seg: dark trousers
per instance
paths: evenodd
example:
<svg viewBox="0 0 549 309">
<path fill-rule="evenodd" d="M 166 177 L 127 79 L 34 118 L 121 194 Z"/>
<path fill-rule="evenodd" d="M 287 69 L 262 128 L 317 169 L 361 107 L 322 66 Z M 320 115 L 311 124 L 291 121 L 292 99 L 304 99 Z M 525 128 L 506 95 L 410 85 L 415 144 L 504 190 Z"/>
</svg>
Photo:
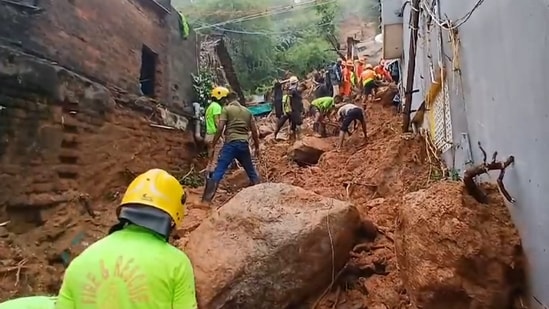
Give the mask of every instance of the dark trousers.
<svg viewBox="0 0 549 309">
<path fill-rule="evenodd" d="M 246 172 L 252 184 L 256 184 L 259 183 L 259 177 L 253 164 L 248 142 L 246 141 L 236 140 L 238 141 L 232 141 L 224 144 L 219 154 L 217 165 L 213 173 L 212 178 L 216 183 L 219 183 L 228 169 L 231 163 L 236 159 L 242 166 Z"/>
</svg>

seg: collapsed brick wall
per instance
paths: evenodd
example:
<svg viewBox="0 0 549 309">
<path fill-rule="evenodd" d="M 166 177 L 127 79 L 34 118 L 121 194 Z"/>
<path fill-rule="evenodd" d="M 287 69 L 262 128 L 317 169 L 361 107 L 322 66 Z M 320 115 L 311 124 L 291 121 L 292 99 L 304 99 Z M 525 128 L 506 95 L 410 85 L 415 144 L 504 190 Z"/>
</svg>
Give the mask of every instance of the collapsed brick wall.
<svg viewBox="0 0 549 309">
<path fill-rule="evenodd" d="M 105 215 L 112 218 L 112 207 L 127 183 L 135 174 L 154 167 L 163 168 L 171 171 L 184 170 L 194 156 L 192 137 L 180 131 L 159 129 L 151 126 L 147 114 L 116 103 L 106 88 L 79 76 L 63 68 L 14 51 L 0 48 L 0 59 L 9 59 L 0 65 L 0 184 L 0 222 L 11 219 L 8 230 L 18 233 L 27 232 L 31 226 L 47 226 L 58 222 L 48 222 L 53 213 L 58 215 L 64 205 L 74 206 L 103 215 L 103 207 L 109 208 Z M 78 217 L 70 216 L 68 220 L 79 221 Z M 82 198 L 86 199 L 91 205 L 81 203 Z"/>
<path fill-rule="evenodd" d="M 87 77 L 104 84 L 109 83 L 134 93 L 138 91 L 142 46 L 145 45 L 158 54 L 155 88 L 157 98 L 180 109 L 189 109 L 192 93 L 192 80 L 189 73 L 196 72 L 196 37 L 193 32 L 187 41 L 173 36 L 180 31 L 175 11 L 165 13 L 150 0 L 92 0 L 80 1 L 58 0 L 39 0 L 37 5 L 43 11 L 31 13 L 21 7 L 0 3 L 0 41 L 12 44 L 56 62 Z M 170 71 L 174 63 L 179 64 L 174 71 Z"/>
</svg>

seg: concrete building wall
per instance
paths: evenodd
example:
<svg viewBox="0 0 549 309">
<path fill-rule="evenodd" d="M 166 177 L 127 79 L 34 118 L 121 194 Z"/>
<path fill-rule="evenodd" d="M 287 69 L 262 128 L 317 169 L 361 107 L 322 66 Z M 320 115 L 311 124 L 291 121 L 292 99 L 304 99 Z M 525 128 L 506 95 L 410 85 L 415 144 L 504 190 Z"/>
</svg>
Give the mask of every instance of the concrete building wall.
<svg viewBox="0 0 549 309">
<path fill-rule="evenodd" d="M 462 134 L 468 134 L 474 163 L 480 163 L 482 156 L 476 143 L 480 141 L 488 152 L 498 151 L 500 158 L 515 155 L 516 163 L 505 175 L 506 187 L 517 201 L 508 205 L 523 240 L 523 245 L 529 261 L 532 299 L 532 308 L 549 308 L 549 212 L 547 205 L 549 198 L 549 181 L 546 176 L 549 166 L 545 163 L 549 147 L 549 106 L 546 102 L 549 95 L 549 87 L 545 85 L 549 64 L 546 54 L 549 49 L 549 2 L 542 0 L 522 1 L 500 0 L 485 2 L 473 12 L 469 20 L 459 27 L 460 46 L 456 55 L 448 37 L 448 31 L 443 31 L 442 58 L 446 67 L 448 91 L 450 100 L 453 140 L 453 147 L 444 154 L 449 167 L 454 168 L 461 174 L 468 165 L 468 147 L 462 138 Z M 432 26 L 430 31 L 423 24 L 420 29 L 414 88 L 421 90 L 413 96 L 414 109 L 421 103 L 430 84 L 429 67 L 431 62 L 437 63 L 440 58 L 440 41 L 437 42 L 439 27 Z M 477 0 L 454 1 L 450 0 L 439 0 L 442 16 L 446 15 L 452 20 L 457 20 L 473 8 Z M 408 60 L 410 4 L 404 11 L 405 71 Z M 459 65 L 461 73 L 452 70 L 452 60 L 456 59 L 459 54 Z M 498 175 L 493 175 L 485 179 L 494 181 Z"/>
<path fill-rule="evenodd" d="M 131 92 L 137 92 L 139 83 L 142 45 L 145 45 L 158 55 L 155 80 L 155 94 L 158 99 L 168 104 L 181 107 L 183 99 L 189 100 L 192 95 L 192 80 L 189 73 L 196 72 L 196 38 L 193 32 L 187 41 L 177 35 L 179 28 L 176 10 L 167 12 L 151 0 L 89 0 L 85 1 L 53 0 L 38 0 L 37 5 L 42 11 L 34 12 L 23 7 L 0 3 L 0 43 L 20 48 L 25 51 L 58 63 L 71 70 L 103 84 L 113 85 Z"/>
</svg>

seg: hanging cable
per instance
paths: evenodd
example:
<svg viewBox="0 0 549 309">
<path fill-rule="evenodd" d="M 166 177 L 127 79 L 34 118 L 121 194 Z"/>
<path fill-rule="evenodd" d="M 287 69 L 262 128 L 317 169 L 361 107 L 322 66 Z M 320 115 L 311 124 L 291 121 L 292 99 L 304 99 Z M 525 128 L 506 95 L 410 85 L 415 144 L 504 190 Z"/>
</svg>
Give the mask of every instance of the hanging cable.
<svg viewBox="0 0 549 309">
<path fill-rule="evenodd" d="M 272 16 L 294 11 L 317 6 L 336 2 L 336 0 L 329 0 L 320 2 L 317 0 L 313 0 L 305 2 L 298 5 L 293 5 L 274 9 L 242 17 L 221 22 L 213 24 L 201 26 L 193 30 L 198 31 L 218 26 L 222 26 L 228 24 L 248 21 L 260 18 Z"/>
<path fill-rule="evenodd" d="M 295 33 L 299 33 L 305 30 L 315 27 L 320 26 L 324 26 L 332 23 L 330 22 L 326 22 L 328 23 L 317 24 L 313 24 L 302 28 L 298 30 L 290 30 L 277 32 L 261 31 L 247 31 L 231 29 L 228 29 L 220 27 L 214 27 L 214 29 L 225 32 L 239 34 L 259 35 L 270 36 L 277 35 L 281 35 Z"/>
<path fill-rule="evenodd" d="M 456 29 L 462 25 L 469 20 L 473 13 L 483 4 L 485 0 L 478 0 L 470 11 L 469 11 L 463 16 L 457 19 L 453 22 L 448 21 L 444 22 L 440 20 L 432 10 L 430 6 L 427 4 L 425 0 L 421 0 L 421 5 L 424 10 L 438 26 L 446 30 L 451 30 Z"/>
</svg>

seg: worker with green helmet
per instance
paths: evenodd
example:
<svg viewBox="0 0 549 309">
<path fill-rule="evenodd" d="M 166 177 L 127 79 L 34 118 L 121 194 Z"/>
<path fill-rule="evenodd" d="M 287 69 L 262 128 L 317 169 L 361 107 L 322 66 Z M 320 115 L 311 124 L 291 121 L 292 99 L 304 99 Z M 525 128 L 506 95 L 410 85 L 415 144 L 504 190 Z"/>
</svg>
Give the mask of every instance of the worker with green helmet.
<svg viewBox="0 0 549 309">
<path fill-rule="evenodd" d="M 22 297 L 10 300 L 0 303 L 0 309 L 54 309 L 56 304 L 57 297 L 43 296 L 31 296 L 29 297 Z"/>
<path fill-rule="evenodd" d="M 230 90 L 224 87 L 215 87 L 211 90 L 210 99 L 210 103 L 207 108 L 205 112 L 206 131 L 205 142 L 208 148 L 208 153 L 209 157 L 215 157 L 215 148 L 212 144 L 213 140 L 218 128 L 219 124 L 219 120 L 222 112 L 223 107 L 227 102 L 228 97 Z"/>
<path fill-rule="evenodd" d="M 138 176 L 130 183 L 117 210 L 118 222 L 109 230 L 109 235 L 90 246 L 71 262 L 66 270 L 55 309 L 102 309 L 106 308 L 129 309 L 178 308 L 197 309 L 193 268 L 189 259 L 183 251 L 171 245 L 168 241 L 170 234 L 181 224 L 185 214 L 186 193 L 176 178 L 162 169 L 152 169 Z"/>
</svg>

